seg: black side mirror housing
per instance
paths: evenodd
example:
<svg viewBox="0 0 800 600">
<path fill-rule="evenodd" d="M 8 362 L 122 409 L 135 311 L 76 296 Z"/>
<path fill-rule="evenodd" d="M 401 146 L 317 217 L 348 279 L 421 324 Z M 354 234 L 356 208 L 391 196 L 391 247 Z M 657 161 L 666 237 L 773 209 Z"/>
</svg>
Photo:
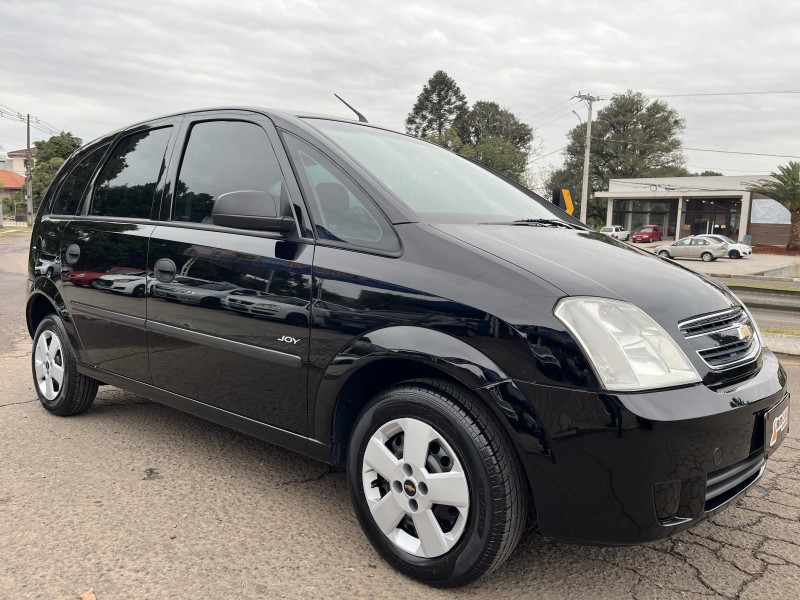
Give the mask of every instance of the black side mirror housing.
<svg viewBox="0 0 800 600">
<path fill-rule="evenodd" d="M 265 191 L 245 190 L 240 190 L 222 194 L 217 198 L 212 211 L 212 223 L 221 226 L 242 229 L 279 232 L 284 233 L 290 232 L 294 227 L 294 221 L 293 217 L 278 216 L 278 200 L 271 194 Z"/>
</svg>

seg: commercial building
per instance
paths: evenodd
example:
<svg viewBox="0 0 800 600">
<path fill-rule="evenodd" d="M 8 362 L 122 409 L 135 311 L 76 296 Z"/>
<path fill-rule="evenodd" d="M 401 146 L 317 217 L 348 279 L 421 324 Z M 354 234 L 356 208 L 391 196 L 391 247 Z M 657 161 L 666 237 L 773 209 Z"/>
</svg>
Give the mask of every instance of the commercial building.
<svg viewBox="0 0 800 600">
<path fill-rule="evenodd" d="M 737 176 L 714 176 L 614 179 L 610 180 L 608 192 L 597 192 L 595 197 L 606 199 L 608 204 L 607 225 L 621 225 L 632 232 L 646 224 L 661 225 L 667 237 L 677 238 L 706 233 L 717 233 L 742 241 L 749 241 L 754 244 L 767 244 L 782 245 L 787 243 L 790 224 L 790 215 L 787 209 L 772 199 L 749 191 L 748 187 L 767 177 L 754 175 Z"/>
</svg>

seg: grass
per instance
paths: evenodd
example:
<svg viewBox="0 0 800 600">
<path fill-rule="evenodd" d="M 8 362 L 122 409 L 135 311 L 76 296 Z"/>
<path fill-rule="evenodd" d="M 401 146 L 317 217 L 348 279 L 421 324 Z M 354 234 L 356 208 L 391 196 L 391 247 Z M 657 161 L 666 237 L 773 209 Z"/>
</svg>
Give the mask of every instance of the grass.
<svg viewBox="0 0 800 600">
<path fill-rule="evenodd" d="M 0 228 L 0 232 L 26 231 L 30 231 L 31 229 L 30 227 L 24 226 L 7 226 L 7 225 Z"/>
<path fill-rule="evenodd" d="M 761 327 L 760 329 L 762 333 L 774 334 L 789 335 L 800 336 L 800 330 L 797 329 L 787 328 Z"/>
</svg>

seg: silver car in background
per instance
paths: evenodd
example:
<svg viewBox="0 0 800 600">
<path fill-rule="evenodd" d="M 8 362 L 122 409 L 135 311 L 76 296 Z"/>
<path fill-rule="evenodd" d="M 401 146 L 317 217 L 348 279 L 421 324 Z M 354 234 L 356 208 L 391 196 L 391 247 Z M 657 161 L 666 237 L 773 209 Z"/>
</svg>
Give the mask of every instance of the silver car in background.
<svg viewBox="0 0 800 600">
<path fill-rule="evenodd" d="M 654 251 L 657 254 L 665 258 L 699 258 L 705 262 L 709 262 L 721 257 L 726 256 L 728 251 L 728 244 L 724 242 L 716 242 L 700 236 L 692 236 L 675 241 L 671 244 L 667 244 L 656 247 Z"/>
</svg>

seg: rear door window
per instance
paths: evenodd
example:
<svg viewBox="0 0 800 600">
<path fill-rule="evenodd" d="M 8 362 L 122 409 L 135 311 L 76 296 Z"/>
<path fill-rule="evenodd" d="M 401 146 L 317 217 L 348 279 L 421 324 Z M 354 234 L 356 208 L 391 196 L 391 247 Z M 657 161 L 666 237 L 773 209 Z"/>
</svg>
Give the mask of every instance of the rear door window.
<svg viewBox="0 0 800 600">
<path fill-rule="evenodd" d="M 105 216 L 149 219 L 158 181 L 165 166 L 165 153 L 171 132 L 171 126 L 137 133 L 123 138 L 114 149 L 98 176 L 89 214 L 96 216 Z"/>
<path fill-rule="evenodd" d="M 54 199 L 50 214 L 59 215 L 75 215 L 83 199 L 88 184 L 108 146 L 103 146 L 96 149 L 79 161 L 69 174 L 59 190 L 58 196 Z"/>
</svg>

